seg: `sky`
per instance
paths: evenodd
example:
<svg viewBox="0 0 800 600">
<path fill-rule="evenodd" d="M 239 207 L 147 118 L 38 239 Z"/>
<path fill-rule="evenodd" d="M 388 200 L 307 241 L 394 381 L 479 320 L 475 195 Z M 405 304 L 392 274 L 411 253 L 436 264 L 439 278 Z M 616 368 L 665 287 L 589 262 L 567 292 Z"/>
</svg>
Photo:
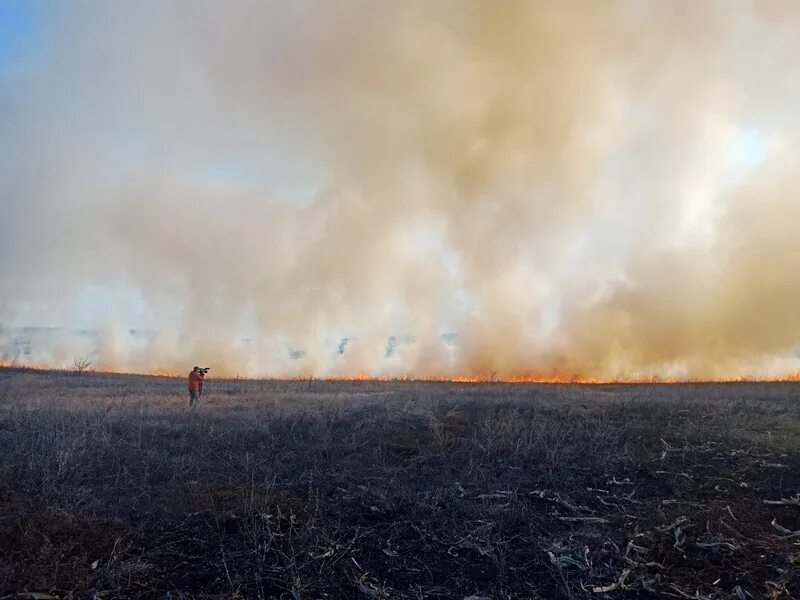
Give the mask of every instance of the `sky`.
<svg viewBox="0 0 800 600">
<path fill-rule="evenodd" d="M 23 67 L 36 52 L 35 48 L 41 42 L 38 33 L 39 16 L 36 7 L 31 3 L 18 0 L 4 0 L 0 5 L 0 62 L 0 68 L 5 73 L 12 72 L 17 68 Z"/>
<path fill-rule="evenodd" d="M 213 363 L 220 373 L 256 376 L 381 376 L 607 380 L 773 378 L 800 372 L 800 243 L 796 234 L 800 80 L 790 68 L 800 46 L 800 10 L 794 2 L 601 0 L 597 2 L 370 1 L 299 2 L 151 0 L 136 2 L 0 0 L 0 360 L 64 367 L 78 354 L 90 354 L 99 368 L 146 372 Z M 13 347 L 20 326 L 57 330 L 22 357 Z M 149 332 L 133 339 L 131 329 Z"/>
</svg>

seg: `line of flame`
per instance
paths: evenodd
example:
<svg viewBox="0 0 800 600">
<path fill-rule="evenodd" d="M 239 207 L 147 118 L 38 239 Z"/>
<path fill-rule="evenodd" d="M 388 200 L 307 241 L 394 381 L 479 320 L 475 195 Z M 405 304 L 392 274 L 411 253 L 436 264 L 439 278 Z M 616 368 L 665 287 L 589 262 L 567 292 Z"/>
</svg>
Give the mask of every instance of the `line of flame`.
<svg viewBox="0 0 800 600">
<path fill-rule="evenodd" d="M 749 376 L 718 378 L 664 378 L 660 377 L 638 378 L 609 378 L 591 377 L 574 374 L 524 374 L 501 377 L 489 375 L 419 376 L 412 375 L 390 376 L 377 376 L 361 373 L 352 375 L 314 377 L 316 376 L 264 377 L 221 376 L 217 379 L 275 380 L 290 381 L 306 381 L 310 380 L 334 382 L 338 381 L 347 382 L 442 382 L 472 384 L 486 383 L 537 384 L 664 384 L 697 383 L 793 382 L 800 382 L 800 372 L 773 378 L 760 378 Z M 94 373 L 140 375 L 156 377 L 181 378 L 187 374 L 163 369 L 157 369 L 144 372 L 129 372 L 102 367 L 89 369 Z M 13 368 L 34 371 L 72 371 L 70 368 L 57 369 L 47 365 L 24 363 L 0 358 L 0 368 Z"/>
</svg>

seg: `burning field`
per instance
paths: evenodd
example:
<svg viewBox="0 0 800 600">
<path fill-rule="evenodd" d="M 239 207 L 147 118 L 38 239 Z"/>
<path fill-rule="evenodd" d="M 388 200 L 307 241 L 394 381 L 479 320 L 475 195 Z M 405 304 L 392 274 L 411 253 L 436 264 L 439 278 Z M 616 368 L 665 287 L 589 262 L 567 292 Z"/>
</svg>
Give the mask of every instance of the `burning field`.
<svg viewBox="0 0 800 600">
<path fill-rule="evenodd" d="M 347 1 L 325 2 L 142 0 L 134 2 L 1 0 L 0 19 L 0 600 L 270 598 L 283 600 L 362 599 L 526 600 L 552 598 L 800 599 L 800 110 L 800 80 L 792 68 L 800 54 L 800 2 L 777 0 Z M 186 373 L 192 364 L 212 367 L 199 407 L 188 410 Z"/>
<path fill-rule="evenodd" d="M 181 378 L 1 369 L 0 386 L 0 596 L 24 598 L 415 598 L 470 599 L 599 598 L 795 598 L 800 596 L 800 390 L 797 383 L 570 385 L 446 382 L 209 380 L 200 409 L 188 412 Z"/>
</svg>

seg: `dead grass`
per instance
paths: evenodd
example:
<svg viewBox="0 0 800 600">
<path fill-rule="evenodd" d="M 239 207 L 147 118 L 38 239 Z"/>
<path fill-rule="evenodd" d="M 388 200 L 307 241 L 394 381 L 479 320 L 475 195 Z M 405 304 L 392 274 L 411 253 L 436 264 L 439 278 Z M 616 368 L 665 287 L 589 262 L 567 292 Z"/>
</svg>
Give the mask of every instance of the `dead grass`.
<svg viewBox="0 0 800 600">
<path fill-rule="evenodd" d="M 201 409 L 188 412 L 183 382 L 166 378 L 0 370 L 0 595 L 34 592 L 67 598 L 217 598 L 582 598 L 587 597 L 800 598 L 800 411 L 797 384 L 734 384 L 565 386 L 485 384 L 209 381 Z"/>
</svg>

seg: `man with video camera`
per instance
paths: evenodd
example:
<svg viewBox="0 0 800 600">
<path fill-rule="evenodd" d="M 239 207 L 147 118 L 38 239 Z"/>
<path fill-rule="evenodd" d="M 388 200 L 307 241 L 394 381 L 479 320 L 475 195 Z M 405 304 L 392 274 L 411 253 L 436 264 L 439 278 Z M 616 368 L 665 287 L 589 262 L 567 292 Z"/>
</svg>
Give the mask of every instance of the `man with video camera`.
<svg viewBox="0 0 800 600">
<path fill-rule="evenodd" d="M 194 366 L 188 377 L 189 407 L 191 408 L 197 405 L 202 394 L 202 389 L 204 378 L 210 368 L 202 368 L 198 366 Z"/>
</svg>

